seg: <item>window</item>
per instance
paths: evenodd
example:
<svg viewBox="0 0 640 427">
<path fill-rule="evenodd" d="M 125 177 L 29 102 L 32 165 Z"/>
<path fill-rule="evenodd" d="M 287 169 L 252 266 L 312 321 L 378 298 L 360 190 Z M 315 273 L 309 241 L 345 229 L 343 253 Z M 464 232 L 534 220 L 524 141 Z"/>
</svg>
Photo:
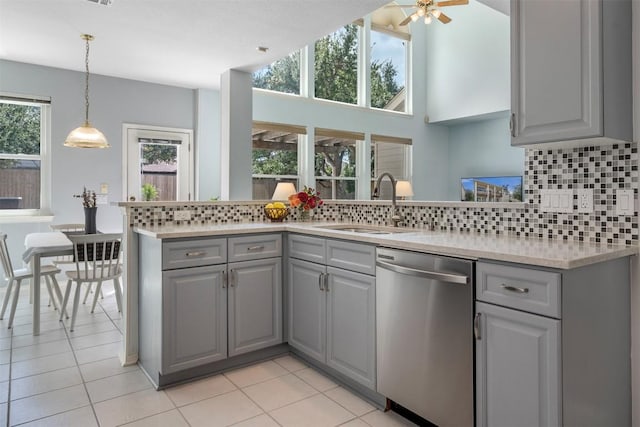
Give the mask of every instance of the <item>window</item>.
<svg viewBox="0 0 640 427">
<path fill-rule="evenodd" d="M 393 137 L 380 135 L 372 135 L 371 154 L 371 189 L 372 193 L 378 176 L 384 172 L 388 172 L 392 174 L 396 180 L 404 180 L 411 181 L 411 146 L 412 142 L 410 139 Z M 381 183 L 380 194 L 380 199 L 386 200 L 391 199 L 392 192 L 389 180 L 385 180 Z"/>
<path fill-rule="evenodd" d="M 296 94 L 300 94 L 300 52 L 298 51 L 278 60 L 264 68 L 253 73 L 253 87 L 287 93 Z"/>
<path fill-rule="evenodd" d="M 350 24 L 319 40 L 315 44 L 315 97 L 352 104 L 358 104 L 358 40 L 359 36 L 358 25 Z"/>
<path fill-rule="evenodd" d="M 301 140 L 306 131 L 305 127 L 272 123 L 254 122 L 252 133 L 252 162 L 253 200 L 260 200 L 271 199 L 273 193 L 278 182 L 292 182 L 298 189 L 298 147 Z"/>
<path fill-rule="evenodd" d="M 393 34 L 371 30 L 371 107 L 376 108 L 405 112 L 406 98 L 405 88 L 406 84 L 406 63 L 408 35 L 403 33 Z"/>
<path fill-rule="evenodd" d="M 15 213 L 19 211 L 23 213 L 39 210 L 48 206 L 48 193 L 43 184 L 48 165 L 45 159 L 46 148 L 48 144 L 49 101 L 41 100 L 25 100 L 17 97 L 0 95 L 0 211 Z"/>
<path fill-rule="evenodd" d="M 316 188 L 324 199 L 356 199 L 356 178 L 357 174 L 356 161 L 356 142 L 365 138 L 363 134 L 325 129 L 315 129 L 315 150 L 314 160 Z"/>
</svg>

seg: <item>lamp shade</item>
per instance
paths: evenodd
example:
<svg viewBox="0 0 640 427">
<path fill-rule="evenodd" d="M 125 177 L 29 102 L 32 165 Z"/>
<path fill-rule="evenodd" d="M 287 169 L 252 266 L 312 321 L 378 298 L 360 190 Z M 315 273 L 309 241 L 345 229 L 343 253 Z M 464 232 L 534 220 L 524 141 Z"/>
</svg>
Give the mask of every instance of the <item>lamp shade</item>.
<svg viewBox="0 0 640 427">
<path fill-rule="evenodd" d="M 78 127 L 70 132 L 65 140 L 64 145 L 69 147 L 90 148 L 106 148 L 110 147 L 104 134 L 97 129 L 93 127 L 86 121 L 83 126 Z"/>
<path fill-rule="evenodd" d="M 396 196 L 399 197 L 409 197 L 414 196 L 413 190 L 410 182 L 405 180 L 400 180 L 396 182 Z"/>
<path fill-rule="evenodd" d="M 272 196 L 272 200 L 288 200 L 289 196 L 297 192 L 294 184 L 289 182 L 279 182 L 276 187 Z"/>
</svg>

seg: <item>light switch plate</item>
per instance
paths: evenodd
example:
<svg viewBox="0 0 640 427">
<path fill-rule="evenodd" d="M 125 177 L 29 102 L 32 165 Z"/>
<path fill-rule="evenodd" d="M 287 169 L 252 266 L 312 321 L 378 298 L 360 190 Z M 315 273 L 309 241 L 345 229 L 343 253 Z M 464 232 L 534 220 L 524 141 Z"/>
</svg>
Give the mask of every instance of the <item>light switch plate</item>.
<svg viewBox="0 0 640 427">
<path fill-rule="evenodd" d="M 177 221 L 184 220 L 191 220 L 192 212 L 187 210 L 179 210 L 174 213 L 174 220 L 179 220 Z"/>
<path fill-rule="evenodd" d="M 621 216 L 634 215 L 635 209 L 634 190 L 616 189 L 616 215 Z"/>
<path fill-rule="evenodd" d="M 577 189 L 577 211 L 580 213 L 591 213 L 594 211 L 593 200 L 593 189 L 587 188 L 583 189 Z"/>
<path fill-rule="evenodd" d="M 541 190 L 541 211 L 544 212 L 567 213 L 573 213 L 573 190 L 548 190 Z"/>
</svg>

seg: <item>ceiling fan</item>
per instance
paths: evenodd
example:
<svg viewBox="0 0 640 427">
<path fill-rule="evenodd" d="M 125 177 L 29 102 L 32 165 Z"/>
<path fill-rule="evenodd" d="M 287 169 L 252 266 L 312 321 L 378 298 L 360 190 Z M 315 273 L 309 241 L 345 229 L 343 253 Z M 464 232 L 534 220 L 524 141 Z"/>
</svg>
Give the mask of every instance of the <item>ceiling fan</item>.
<svg viewBox="0 0 640 427">
<path fill-rule="evenodd" d="M 430 24 L 434 18 L 445 24 L 451 22 L 451 19 L 438 8 L 450 6 L 464 5 L 468 4 L 468 0 L 445 0 L 441 1 L 429 0 L 417 0 L 415 5 L 386 5 L 387 8 L 413 8 L 417 9 L 398 25 L 402 26 L 406 25 L 410 22 L 414 22 L 423 17 L 426 24 Z"/>
</svg>

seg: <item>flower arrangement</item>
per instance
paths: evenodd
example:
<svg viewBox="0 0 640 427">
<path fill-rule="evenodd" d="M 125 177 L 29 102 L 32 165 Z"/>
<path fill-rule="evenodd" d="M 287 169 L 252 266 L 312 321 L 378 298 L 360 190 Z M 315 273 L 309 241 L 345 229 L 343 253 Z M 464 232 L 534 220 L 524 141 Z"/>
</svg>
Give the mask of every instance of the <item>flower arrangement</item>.
<svg viewBox="0 0 640 427">
<path fill-rule="evenodd" d="M 81 198 L 83 207 L 88 208 L 93 208 L 97 207 L 96 199 L 97 199 L 95 191 L 88 190 L 84 186 L 82 194 L 78 195 L 73 195 L 73 197 L 77 198 Z"/>
<path fill-rule="evenodd" d="M 291 195 L 288 199 L 290 203 L 291 207 L 295 207 L 301 212 L 308 211 L 317 207 L 322 206 L 324 202 L 320 197 L 320 193 L 314 189 L 306 186 L 305 185 L 303 190 L 297 193 Z"/>
</svg>

